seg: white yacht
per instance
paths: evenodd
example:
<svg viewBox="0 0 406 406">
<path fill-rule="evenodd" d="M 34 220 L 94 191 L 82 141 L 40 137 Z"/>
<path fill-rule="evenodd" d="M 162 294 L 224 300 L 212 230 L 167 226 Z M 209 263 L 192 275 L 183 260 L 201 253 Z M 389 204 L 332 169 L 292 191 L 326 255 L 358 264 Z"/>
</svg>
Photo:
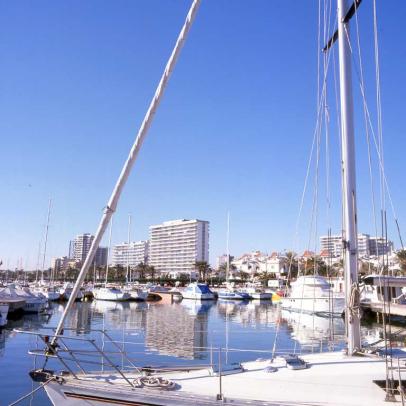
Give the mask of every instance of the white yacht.
<svg viewBox="0 0 406 406">
<path fill-rule="evenodd" d="M 291 289 L 289 294 L 281 299 L 281 308 L 288 310 L 306 313 L 313 313 L 329 315 L 330 314 L 341 316 L 344 312 L 345 308 L 345 298 L 343 294 L 335 293 L 332 291 L 331 287 L 326 278 L 319 276 L 300 276 L 296 281 L 291 283 Z"/>
<path fill-rule="evenodd" d="M 93 294 L 95 299 L 97 300 L 118 301 L 126 301 L 130 299 L 131 297 L 129 293 L 115 287 L 100 287 L 102 288 L 97 288 L 93 290 Z"/>
<path fill-rule="evenodd" d="M 184 299 L 203 300 L 211 300 L 215 299 L 215 295 L 214 294 L 209 288 L 206 284 L 200 283 L 194 282 L 196 283 L 191 283 L 182 291 L 182 295 Z"/>
<path fill-rule="evenodd" d="M 9 304 L 4 302 L 0 302 L 0 327 L 2 327 L 6 325 L 7 323 L 7 317 L 9 309 Z"/>
</svg>

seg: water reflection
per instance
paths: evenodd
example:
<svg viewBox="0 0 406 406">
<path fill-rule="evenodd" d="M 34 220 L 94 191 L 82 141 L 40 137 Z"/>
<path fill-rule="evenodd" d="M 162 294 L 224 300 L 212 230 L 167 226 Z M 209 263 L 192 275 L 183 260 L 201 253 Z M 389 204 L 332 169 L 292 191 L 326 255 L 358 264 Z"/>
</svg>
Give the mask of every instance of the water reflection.
<svg viewBox="0 0 406 406">
<path fill-rule="evenodd" d="M 217 306 L 218 312 L 225 320 L 235 322 L 247 327 L 250 326 L 274 326 L 279 317 L 279 308 L 268 301 L 253 301 L 249 302 L 243 301 L 219 301 Z"/>
<path fill-rule="evenodd" d="M 277 349 L 326 350 L 334 343 L 336 349 L 344 346 L 345 325 L 341 317 L 333 319 L 283 310 L 269 302 L 254 301 L 250 302 L 233 301 L 204 302 L 185 300 L 180 303 L 166 304 L 161 303 L 117 302 L 99 301 L 76 303 L 68 317 L 66 326 L 69 334 L 85 336 L 92 335 L 91 330 L 104 329 L 117 341 L 126 341 L 125 348 L 136 353 L 138 359 L 146 360 L 152 357 L 155 362 L 172 362 L 176 362 L 175 357 L 190 360 L 200 360 L 209 358 L 208 348 L 219 346 L 231 348 L 268 350 L 277 342 Z M 18 340 L 14 328 L 34 330 L 56 325 L 65 305 L 53 304 L 50 309 L 50 315 L 27 315 L 15 320 L 10 320 L 8 326 L 0 332 L 0 357 L 4 357 L 9 341 Z M 382 340 L 383 330 L 380 324 L 363 325 L 362 332 L 365 344 L 373 344 Z M 406 338 L 405 327 L 401 326 L 391 326 L 391 334 L 401 342 Z M 25 357 L 26 351 L 21 351 L 21 356 Z M 26 338 L 20 338 L 21 343 Z M 135 344 L 130 347 L 129 342 Z"/>
<path fill-rule="evenodd" d="M 200 348 L 208 348 L 208 314 L 212 304 L 193 301 L 182 301 L 182 303 L 175 303 L 170 305 L 164 304 L 156 304 L 151 306 L 147 314 L 145 334 L 145 344 L 148 349 L 157 351 L 162 355 L 167 355 L 189 359 L 201 359 L 204 357 Z"/>
<path fill-rule="evenodd" d="M 47 326 L 49 324 L 52 314 L 28 314 L 23 316 L 21 315 L 17 317 L 11 318 L 8 319 L 7 327 L 0 330 L 0 357 L 5 356 L 6 342 L 11 340 L 17 337 L 19 335 L 13 330 L 15 329 L 36 331 Z"/>
<path fill-rule="evenodd" d="M 345 330 L 344 320 L 341 318 L 336 318 L 322 317 L 312 314 L 310 314 L 285 310 L 281 310 L 282 321 L 288 325 L 291 334 L 291 338 L 303 346 L 310 347 L 322 347 L 325 345 L 331 345 L 340 342 L 344 340 Z"/>
</svg>

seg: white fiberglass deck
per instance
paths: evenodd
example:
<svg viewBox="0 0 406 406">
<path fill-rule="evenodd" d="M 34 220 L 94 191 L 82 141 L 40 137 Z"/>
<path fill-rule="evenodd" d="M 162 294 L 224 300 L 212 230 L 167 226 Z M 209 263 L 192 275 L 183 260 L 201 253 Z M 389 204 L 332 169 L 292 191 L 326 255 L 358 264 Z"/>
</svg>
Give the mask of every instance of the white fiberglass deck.
<svg viewBox="0 0 406 406">
<path fill-rule="evenodd" d="M 385 379 L 385 362 L 382 358 L 358 357 L 347 357 L 339 352 L 306 355 L 301 358 L 309 363 L 309 368 L 301 370 L 291 370 L 286 368 L 284 360 L 277 358 L 272 365 L 277 368 L 277 372 L 267 372 L 263 369 L 270 365 L 269 361 L 256 361 L 243 364 L 244 372 L 222 376 L 222 391 L 226 404 L 243 405 L 324 405 L 355 406 L 364 405 L 373 406 L 384 405 L 385 391 L 372 381 Z M 107 373 L 89 374 L 78 380 L 67 376 L 64 384 L 54 383 L 48 384 L 46 388 L 48 394 L 55 405 L 96 405 L 110 403 L 119 404 L 190 405 L 222 404 L 215 398 L 219 392 L 219 377 L 210 375 L 209 368 L 196 371 L 186 372 L 172 372 L 158 375 L 178 383 L 178 389 L 171 391 L 133 389 L 117 374 Z M 135 374 L 125 374 L 133 380 L 139 376 Z M 71 393 L 66 397 L 63 392 Z M 103 398 L 102 402 L 97 398 Z"/>
</svg>

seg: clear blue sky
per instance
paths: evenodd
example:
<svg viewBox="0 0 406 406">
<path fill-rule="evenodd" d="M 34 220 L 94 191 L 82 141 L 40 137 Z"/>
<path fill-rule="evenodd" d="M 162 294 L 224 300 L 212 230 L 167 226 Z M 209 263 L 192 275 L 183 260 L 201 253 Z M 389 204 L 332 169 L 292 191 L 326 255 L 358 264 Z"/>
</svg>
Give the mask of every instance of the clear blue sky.
<svg viewBox="0 0 406 406">
<path fill-rule="evenodd" d="M 197 18 L 120 203 L 113 232 L 113 242 L 125 241 L 128 212 L 133 216 L 132 239 L 147 239 L 149 225 L 176 218 L 198 218 L 211 221 L 210 250 L 211 262 L 225 250 L 227 209 L 231 212 L 231 253 L 237 255 L 253 249 L 273 251 L 292 247 L 295 224 L 316 115 L 317 49 L 317 1 L 235 0 L 203 0 Z M 0 124 L 1 144 L 0 177 L 1 202 L 0 219 L 0 258 L 13 269 L 21 256 L 27 269 L 35 266 L 39 241 L 42 237 L 49 196 L 53 198 L 47 264 L 53 256 L 67 255 L 69 240 L 78 233 L 95 232 L 99 219 L 146 110 L 190 4 L 190 0 L 41 1 L 0 1 Z M 405 3 L 378 1 L 386 169 L 401 227 L 406 228 L 404 169 L 406 142 L 405 96 L 406 92 Z M 360 231 L 372 233 L 365 144 L 362 111 L 356 109 Z M 359 13 L 369 94 L 373 95 L 372 12 L 370 2 L 364 2 Z M 332 184 L 335 188 L 332 232 L 339 230 L 338 167 L 332 170 Z M 318 228 L 322 235 L 327 230 L 321 193 Z M 305 242 L 310 196 L 306 201 L 301 238 Z M 332 156 L 338 156 L 337 147 L 332 148 Z M 374 118 L 373 97 L 369 97 Z"/>
</svg>

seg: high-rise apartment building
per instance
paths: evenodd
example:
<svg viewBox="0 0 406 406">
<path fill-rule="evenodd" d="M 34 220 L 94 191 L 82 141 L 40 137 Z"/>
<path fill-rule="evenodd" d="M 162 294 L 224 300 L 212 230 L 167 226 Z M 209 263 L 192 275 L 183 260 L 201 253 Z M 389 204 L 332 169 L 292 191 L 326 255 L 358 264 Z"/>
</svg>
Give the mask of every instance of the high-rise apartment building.
<svg viewBox="0 0 406 406">
<path fill-rule="evenodd" d="M 320 249 L 322 252 L 324 251 L 328 252 L 331 256 L 341 256 L 342 252 L 342 246 L 343 244 L 341 235 L 331 235 L 329 236 L 321 236 L 320 239 Z"/>
<path fill-rule="evenodd" d="M 198 261 L 209 261 L 209 222 L 195 219 L 191 220 L 180 219 L 180 220 L 167 221 L 162 224 L 150 226 L 149 262 L 159 273 L 188 273 L 195 272 L 195 263 Z"/>
<path fill-rule="evenodd" d="M 358 241 L 358 255 L 360 258 L 365 257 L 379 255 L 383 255 L 384 253 L 391 252 L 393 248 L 393 243 L 390 241 L 387 242 L 382 238 L 371 237 L 369 234 L 358 234 L 357 243 Z M 333 256 L 341 256 L 343 249 L 343 243 L 341 235 L 333 235 L 329 236 L 320 236 L 320 245 L 321 251 L 325 251 L 329 253 Z"/>
<path fill-rule="evenodd" d="M 369 247 L 370 255 L 373 256 L 379 256 L 389 254 L 391 254 L 393 250 L 393 242 L 381 237 L 371 237 L 369 240 Z"/>
<path fill-rule="evenodd" d="M 112 264 L 115 266 L 119 265 L 125 267 L 128 265 L 133 268 L 141 263 L 148 264 L 148 251 L 149 241 L 136 241 L 138 242 L 125 243 L 119 244 L 114 246 L 112 252 Z"/>
<path fill-rule="evenodd" d="M 90 250 L 94 237 L 93 235 L 86 233 L 85 234 L 77 235 L 74 240 L 70 241 L 69 250 L 69 258 L 77 261 L 83 263 L 87 255 Z M 94 262 L 96 266 L 105 266 L 107 263 L 107 247 L 98 247 L 95 256 Z"/>
</svg>

